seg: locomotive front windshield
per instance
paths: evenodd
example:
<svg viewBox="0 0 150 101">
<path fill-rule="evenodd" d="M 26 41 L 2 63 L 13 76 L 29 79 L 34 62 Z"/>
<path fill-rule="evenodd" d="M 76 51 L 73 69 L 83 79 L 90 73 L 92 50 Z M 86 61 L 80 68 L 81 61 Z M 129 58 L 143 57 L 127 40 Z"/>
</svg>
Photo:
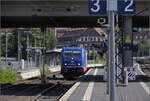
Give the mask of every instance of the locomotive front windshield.
<svg viewBox="0 0 150 101">
<path fill-rule="evenodd" d="M 81 57 L 81 50 L 75 50 L 73 51 L 67 50 L 64 51 L 64 56 L 67 57 Z"/>
</svg>

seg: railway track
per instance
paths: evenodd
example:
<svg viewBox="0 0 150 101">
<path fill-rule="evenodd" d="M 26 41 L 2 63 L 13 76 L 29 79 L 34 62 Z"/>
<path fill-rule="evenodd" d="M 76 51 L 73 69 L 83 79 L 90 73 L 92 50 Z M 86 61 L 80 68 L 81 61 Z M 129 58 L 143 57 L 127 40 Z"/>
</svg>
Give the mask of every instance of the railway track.
<svg viewBox="0 0 150 101">
<path fill-rule="evenodd" d="M 40 78 L 32 78 L 34 79 L 27 80 L 23 80 L 21 81 L 8 84 L 5 85 L 5 84 L 1 86 L 1 90 L 3 91 L 6 90 L 4 91 L 8 90 L 15 89 L 15 88 L 23 85 L 24 84 L 29 84 L 33 83 L 31 84 L 35 83 L 40 82 Z"/>
<path fill-rule="evenodd" d="M 54 85 L 44 90 L 37 95 L 38 96 L 32 97 L 34 98 L 30 101 L 57 101 L 71 88 L 76 82 L 81 80 L 84 79 L 84 76 L 82 76 L 77 79 L 67 81 L 69 80 L 63 80 L 60 82 L 58 82 Z"/>
<path fill-rule="evenodd" d="M 144 73 L 150 77 L 150 64 L 148 65 L 142 66 L 141 68 Z"/>
<path fill-rule="evenodd" d="M 64 80 L 64 81 L 56 83 L 56 84 L 44 90 L 36 96 L 34 97 L 33 98 L 31 101 L 42 101 L 47 100 L 52 101 L 56 101 L 65 94 L 65 92 L 76 82 L 74 81 L 70 81 Z M 68 86 L 65 86 L 66 85 Z M 53 96 L 54 95 L 56 96 Z"/>
<path fill-rule="evenodd" d="M 20 100 L 29 101 L 39 101 L 39 99 L 44 99 L 42 98 L 47 97 L 49 96 L 44 96 L 42 95 L 47 95 L 49 92 L 49 94 L 53 94 L 57 95 L 55 96 L 54 100 L 55 99 L 58 99 L 60 95 L 61 96 L 65 90 L 68 90 L 66 89 L 72 86 L 72 85 L 75 81 L 76 80 L 70 81 L 68 81 L 64 80 L 62 75 L 60 74 L 56 74 L 56 73 L 52 75 L 50 75 L 47 77 L 48 81 L 47 84 L 41 84 L 40 79 L 37 79 L 29 81 L 24 81 L 24 84 L 23 82 L 18 84 L 19 85 L 11 86 L 13 87 L 3 88 L 3 89 L 0 96 L 0 101 L 22 101 Z M 57 96 L 58 93 L 56 94 L 55 89 L 58 92 L 57 88 L 61 88 L 58 90 L 61 91 L 61 93 L 59 91 L 59 96 L 58 94 Z M 48 99 L 54 99 L 51 97 L 51 98 Z M 54 75 L 56 76 L 53 76 Z"/>
<path fill-rule="evenodd" d="M 25 84 L 29 84 L 33 83 L 31 84 L 36 83 L 38 82 L 36 81 L 40 82 L 40 80 L 41 82 L 40 77 L 34 77 L 36 78 L 27 79 L 14 82 L 11 82 L 6 84 L 2 84 L 1 86 L 1 90 L 5 90 L 14 88 L 18 86 L 18 85 Z M 50 74 L 45 77 L 48 77 L 59 74 L 61 72 L 54 72 Z"/>
</svg>

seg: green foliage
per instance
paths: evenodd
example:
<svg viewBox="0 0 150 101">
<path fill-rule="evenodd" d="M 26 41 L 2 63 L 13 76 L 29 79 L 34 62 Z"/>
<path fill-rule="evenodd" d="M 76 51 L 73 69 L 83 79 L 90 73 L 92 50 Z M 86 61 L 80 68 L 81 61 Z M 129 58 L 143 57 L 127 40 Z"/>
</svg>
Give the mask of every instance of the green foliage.
<svg viewBox="0 0 150 101">
<path fill-rule="evenodd" d="M 106 53 L 104 53 L 102 57 L 104 59 L 106 59 Z"/>
<path fill-rule="evenodd" d="M 51 31 L 47 31 L 46 36 L 46 46 L 47 50 L 50 50 L 55 48 L 57 43 L 57 39 L 54 34 L 54 31 L 50 30 Z"/>
<path fill-rule="evenodd" d="M 88 55 L 88 59 L 95 59 L 98 54 L 95 52 L 90 52 Z"/>
<path fill-rule="evenodd" d="M 18 49 L 18 32 L 16 28 L 13 30 L 12 36 L 9 37 L 8 42 L 8 47 L 10 51 L 8 52 L 8 56 L 13 57 L 17 57 Z M 13 54 L 12 55 L 12 53 L 13 53 Z"/>
<path fill-rule="evenodd" d="M 142 40 L 136 43 L 136 45 L 137 43 L 139 48 L 138 49 L 138 53 L 136 53 L 140 56 L 144 56 L 149 55 L 150 45 L 150 41 L 148 40 Z"/>
<path fill-rule="evenodd" d="M 39 38 L 36 38 L 36 45 L 38 47 L 42 47 L 43 42 L 43 38 L 44 34 L 42 32 L 41 34 L 41 29 L 39 28 L 33 28 L 29 30 L 33 33 L 30 34 L 30 39 L 29 37 L 30 41 L 29 43 L 32 47 L 33 46 L 35 45 L 35 37 L 37 36 L 33 36 L 33 34 L 39 36 Z M 41 37 L 41 38 L 40 39 L 40 37 Z"/>
<path fill-rule="evenodd" d="M 99 61 L 99 56 L 96 56 L 95 61 L 95 63 L 98 63 Z"/>
<path fill-rule="evenodd" d="M 103 66 L 107 64 L 103 61 L 101 61 L 101 63 Z"/>
<path fill-rule="evenodd" d="M 27 55 L 27 50 L 26 52 L 27 44 L 27 35 L 29 38 L 29 46 L 35 47 L 35 38 L 36 40 L 36 47 L 43 47 L 44 45 L 44 35 L 45 34 L 41 33 L 41 29 L 39 28 L 28 28 L 20 29 L 14 28 L 14 29 L 11 35 L 8 35 L 8 42 L 7 40 L 8 46 L 8 57 L 17 57 L 18 53 L 18 32 L 20 32 L 20 45 L 22 52 L 22 58 L 25 59 L 26 59 Z M 57 39 L 54 34 L 54 31 L 50 29 L 51 30 L 47 29 L 46 36 L 46 48 L 47 50 L 52 49 L 54 49 L 55 48 L 57 43 Z M 0 44 L 0 49 L 2 45 L 2 52 L 0 50 L 0 54 L 2 53 L 2 56 L 5 56 L 5 41 L 6 37 L 4 34 L 1 39 L 2 39 L 2 44 L 1 46 Z M 25 33 L 24 31 L 31 31 L 31 33 L 27 33 L 27 32 Z M 28 53 L 31 54 L 33 53 Z"/>
<path fill-rule="evenodd" d="M 18 45 L 17 40 L 18 42 L 18 36 L 17 38 L 18 34 L 17 29 L 15 28 L 12 33 L 14 34 L 8 35 L 7 34 L 7 38 L 8 48 L 7 46 L 8 52 L 8 56 L 11 57 L 17 57 L 18 47 L 17 43 Z M 5 56 L 6 51 L 5 47 L 6 49 L 6 43 L 5 45 L 6 41 L 5 43 L 6 39 L 6 37 L 4 34 L 2 37 L 2 56 Z"/>
<path fill-rule="evenodd" d="M 44 66 L 44 73 L 45 75 L 50 74 L 50 70 L 49 70 L 48 66 Z M 40 73 L 42 76 L 43 72 L 43 67 L 40 67 Z"/>
<path fill-rule="evenodd" d="M 2 46 L 1 37 L 1 33 L 0 35 L 0 58 L 1 60 L 2 49 L 1 51 Z M 1 65 L 1 61 L 0 59 L 0 63 Z"/>
<path fill-rule="evenodd" d="M 12 68 L 7 66 L 6 69 L 0 68 L 0 83 L 2 84 L 12 82 L 17 81 L 22 79 L 21 76 L 17 75 L 17 71 L 19 71 L 17 69 L 13 70 L 12 69 Z"/>
<path fill-rule="evenodd" d="M 94 63 L 98 63 L 100 58 L 99 59 L 99 54 L 95 52 L 90 52 L 88 55 L 88 59 L 93 60 L 94 60 Z"/>
</svg>

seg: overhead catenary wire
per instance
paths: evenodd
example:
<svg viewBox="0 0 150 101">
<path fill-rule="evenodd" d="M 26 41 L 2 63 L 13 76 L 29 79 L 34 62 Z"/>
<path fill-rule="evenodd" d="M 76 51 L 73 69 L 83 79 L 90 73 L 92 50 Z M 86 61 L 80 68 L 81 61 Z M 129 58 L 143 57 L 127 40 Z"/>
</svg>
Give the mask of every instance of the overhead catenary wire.
<svg viewBox="0 0 150 101">
<path fill-rule="evenodd" d="M 134 16 L 136 16 L 150 9 L 150 7 L 146 7 L 148 8 L 145 8 L 142 10 L 136 13 Z"/>
</svg>

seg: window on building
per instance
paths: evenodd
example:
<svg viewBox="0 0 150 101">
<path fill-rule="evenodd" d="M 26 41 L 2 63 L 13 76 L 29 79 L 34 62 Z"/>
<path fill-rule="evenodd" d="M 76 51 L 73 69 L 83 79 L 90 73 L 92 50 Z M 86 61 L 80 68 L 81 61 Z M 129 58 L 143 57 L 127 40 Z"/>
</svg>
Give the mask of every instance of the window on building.
<svg viewBox="0 0 150 101">
<path fill-rule="evenodd" d="M 96 37 L 94 37 L 94 41 L 96 41 Z"/>
<path fill-rule="evenodd" d="M 87 37 L 85 37 L 85 41 L 87 41 Z"/>
<path fill-rule="evenodd" d="M 101 38 L 99 36 L 98 41 L 101 41 Z"/>
<path fill-rule="evenodd" d="M 87 41 L 87 37 L 86 36 L 85 41 Z"/>
<path fill-rule="evenodd" d="M 83 41 L 83 38 L 81 38 L 81 41 Z"/>
<path fill-rule="evenodd" d="M 90 38 L 90 41 L 94 40 L 92 39 L 94 38 Z"/>
</svg>

